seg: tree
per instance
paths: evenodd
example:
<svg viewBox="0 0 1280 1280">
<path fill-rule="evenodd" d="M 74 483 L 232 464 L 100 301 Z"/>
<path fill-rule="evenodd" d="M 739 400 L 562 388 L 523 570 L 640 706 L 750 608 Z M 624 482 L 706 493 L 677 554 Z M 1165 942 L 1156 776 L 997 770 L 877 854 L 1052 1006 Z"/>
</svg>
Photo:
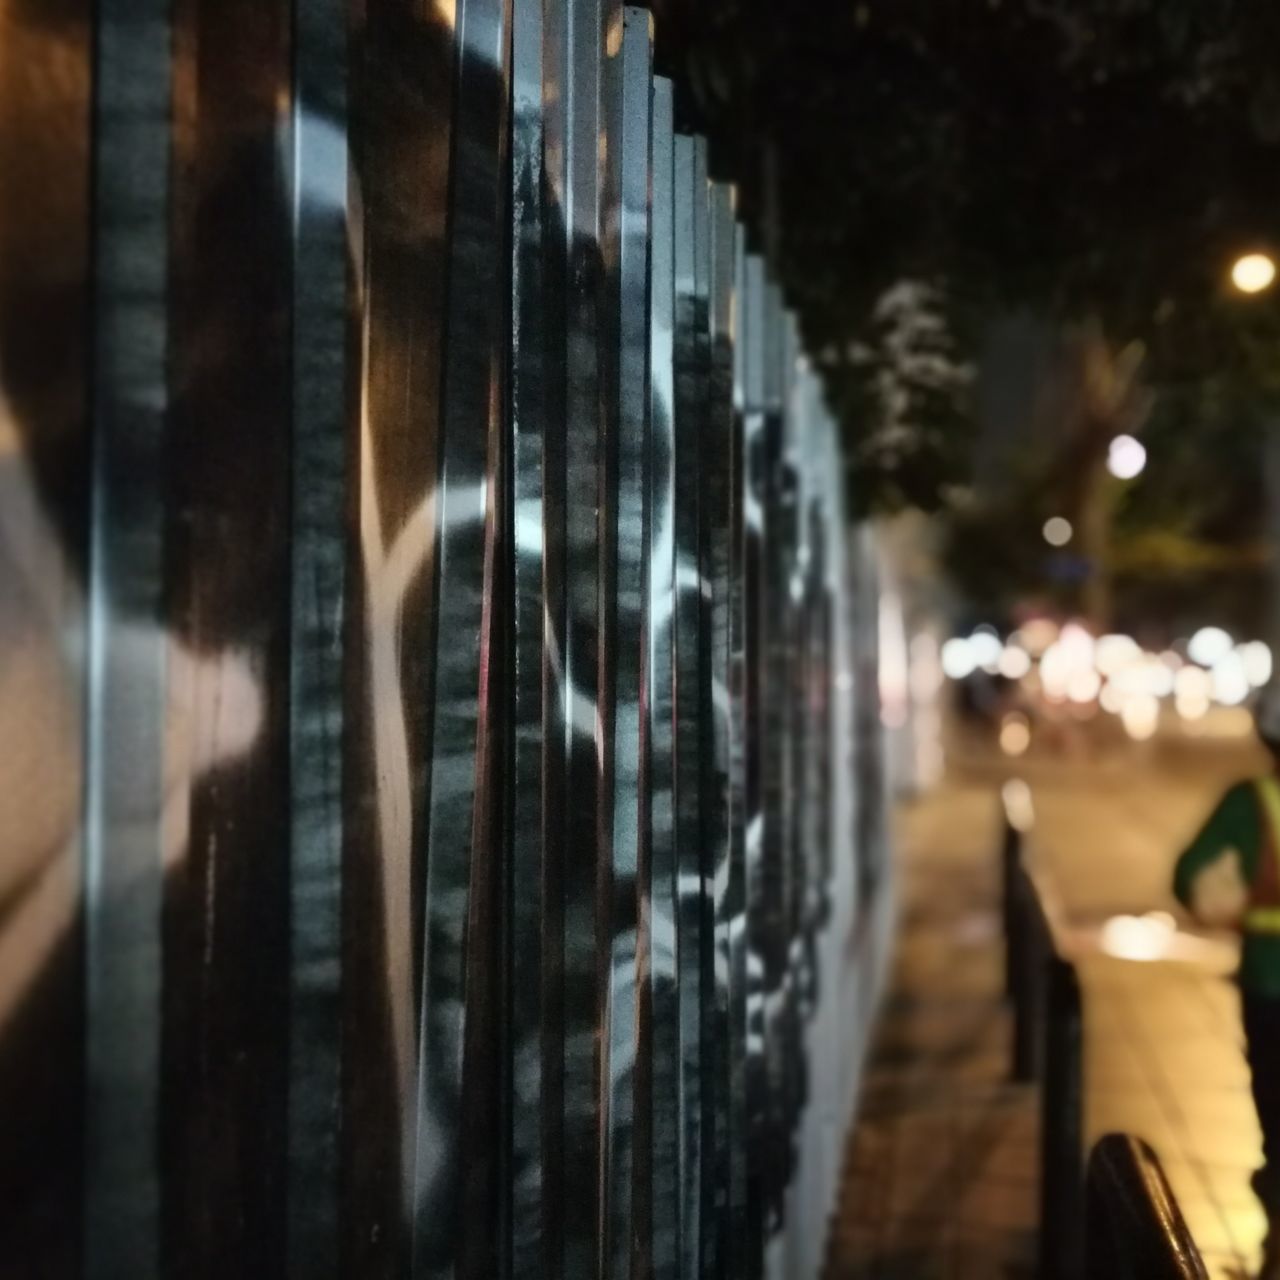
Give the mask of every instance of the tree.
<svg viewBox="0 0 1280 1280">
<path fill-rule="evenodd" d="M 875 505 L 946 505 L 950 487 L 962 483 L 974 416 L 953 380 L 907 377 L 897 396 L 910 402 L 914 433 L 882 448 L 885 299 L 909 282 L 923 282 L 946 327 L 928 338 L 959 369 L 971 364 L 989 318 L 1021 304 L 1063 326 L 1088 320 L 1115 354 L 1137 341 L 1145 348 L 1144 377 L 1159 399 L 1225 383 L 1237 400 L 1280 403 L 1280 308 L 1273 297 L 1242 299 L 1224 287 L 1227 266 L 1241 248 L 1270 245 L 1280 197 L 1280 7 L 1267 0 L 873 0 L 847 5 L 762 6 L 743 0 L 656 2 L 661 60 L 682 85 L 685 119 L 710 130 L 720 171 L 740 181 L 744 210 L 776 248 L 777 265 L 811 348 L 820 353 L 829 393 L 867 480 L 852 496 Z"/>
</svg>

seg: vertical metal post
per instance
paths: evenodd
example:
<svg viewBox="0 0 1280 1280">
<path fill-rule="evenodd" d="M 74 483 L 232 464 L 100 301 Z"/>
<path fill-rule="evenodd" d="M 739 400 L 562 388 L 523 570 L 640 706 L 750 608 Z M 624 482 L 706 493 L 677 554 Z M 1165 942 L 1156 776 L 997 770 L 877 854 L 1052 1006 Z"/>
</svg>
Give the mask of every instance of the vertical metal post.
<svg viewBox="0 0 1280 1280">
<path fill-rule="evenodd" d="M 165 888 L 161 1119 L 163 1269 L 190 1277 L 287 1273 L 288 1215 L 292 867 L 293 461 L 293 185 L 281 142 L 290 140 L 296 51 L 292 3 L 276 0 L 174 0 L 173 15 L 172 183 L 168 281 L 170 410 L 166 436 L 165 623 L 170 632 L 168 683 L 175 715 L 169 820 L 177 836 Z"/>
<path fill-rule="evenodd" d="M 347 437 L 349 370 L 348 244 L 354 228 L 349 206 L 347 86 L 347 12 L 340 0 L 316 0 L 295 10 L 295 92 L 293 122 L 293 462 L 291 736 L 291 827 L 288 1272 L 295 1277 L 337 1277 L 340 1268 L 339 1121 L 341 1102 L 342 851 L 345 822 L 342 771 L 344 732 L 344 607 L 347 559 Z"/>
<path fill-rule="evenodd" d="M 563 633 L 563 439 L 561 363 L 555 359 L 563 333 L 561 251 L 564 238 L 555 232 L 546 155 L 548 136 L 547 86 L 556 66 L 552 29 L 541 0 L 513 0 L 512 14 L 510 463 L 511 509 L 510 716 L 506 789 L 510 828 L 505 845 L 504 911 L 506 952 L 504 956 L 506 1047 L 500 1097 L 510 1161 L 502 1173 L 507 1201 L 500 1274 L 528 1280 L 554 1273 L 551 1201 L 561 1192 L 546 1158 L 559 1129 L 560 1096 L 554 1085 L 558 1055 L 546 1053 L 562 1031 L 554 991 L 559 971 L 552 958 L 562 947 L 560 851 L 563 835 L 564 699 L 559 667 Z"/>
<path fill-rule="evenodd" d="M 99 6 L 95 77 L 95 281 L 92 472 L 84 795 L 86 1034 L 85 1274 L 90 1277 L 126 1274 L 144 1279 L 160 1274 L 160 1174 L 155 1155 L 160 1120 L 161 924 L 164 841 L 167 639 L 163 624 L 163 454 L 168 405 L 167 340 L 171 47 L 170 6 L 162 0 L 145 5 L 110 3 Z"/>
<path fill-rule="evenodd" d="M 599 493 L 599 546 L 602 642 L 598 656 L 601 748 L 599 925 L 603 942 L 599 952 L 601 1067 L 599 1085 L 601 1208 L 597 1271 L 611 1280 L 646 1274 L 651 1180 L 647 1114 L 640 1114 L 637 1135 L 638 972 L 648 901 L 640 873 L 649 840 L 647 803 L 642 803 L 643 723 L 644 607 L 649 569 L 645 490 L 650 468 L 650 295 L 652 119 L 652 19 L 646 10 L 627 7 L 614 16 L 606 31 L 604 229 L 602 244 L 606 298 L 602 428 L 602 481 Z"/>
<path fill-rule="evenodd" d="M 1080 1280 L 1084 1275 L 1084 1204 L 1082 1024 L 1080 992 L 1074 966 L 1057 956 L 1047 959 L 1041 1142 L 1041 1223 L 1040 1252 L 1041 1274 L 1051 1280 Z"/>
<path fill-rule="evenodd" d="M 642 771 L 648 778 L 641 792 L 649 807 L 647 852 L 648 864 L 642 877 L 642 898 L 647 885 L 649 928 L 641 931 L 641 947 L 647 947 L 649 1030 L 638 1060 L 650 1113 L 652 1274 L 655 1280 L 674 1280 L 679 1273 L 680 1163 L 685 1075 L 681 1067 L 676 828 L 675 817 L 675 677 L 674 654 L 675 586 L 675 181 L 674 85 L 659 77 L 653 84 L 652 165 L 652 242 L 650 280 L 650 472 L 646 485 L 649 573 L 645 604 L 645 664 L 642 700 L 646 740 Z M 646 965 L 640 964 L 640 978 L 644 982 Z"/>
<path fill-rule="evenodd" d="M 441 430 L 434 510 L 437 549 L 433 711 L 423 952 L 412 1258 L 414 1278 L 494 1275 L 497 1244 L 492 1227 L 497 1195 L 500 982 L 499 915 L 503 820 L 499 765 L 502 754 L 507 594 L 502 567 L 509 553 L 505 383 L 508 310 L 503 252 L 507 243 L 505 169 L 509 131 L 509 0 L 458 0 L 455 18 L 456 64 L 454 163 L 449 212 L 449 269 L 444 334 Z"/>
<path fill-rule="evenodd" d="M 714 942 L 708 916 L 713 894 L 706 872 L 705 823 L 711 797 L 703 793 L 704 751 L 710 752 L 710 675 L 706 652 L 704 544 L 700 527 L 704 504 L 700 442 L 706 416 L 709 343 L 707 304 L 708 198 L 701 141 L 678 135 L 674 141 L 674 203 L 673 220 L 675 300 L 673 434 L 674 644 L 675 717 L 674 756 L 676 891 L 675 943 L 679 989 L 680 1150 L 679 1159 L 679 1274 L 688 1276 L 702 1273 L 703 1240 L 712 1222 L 704 1199 L 711 1183 L 713 1087 L 705 1068 L 713 1058 L 709 1034 L 713 987 L 707 964 Z"/>
</svg>

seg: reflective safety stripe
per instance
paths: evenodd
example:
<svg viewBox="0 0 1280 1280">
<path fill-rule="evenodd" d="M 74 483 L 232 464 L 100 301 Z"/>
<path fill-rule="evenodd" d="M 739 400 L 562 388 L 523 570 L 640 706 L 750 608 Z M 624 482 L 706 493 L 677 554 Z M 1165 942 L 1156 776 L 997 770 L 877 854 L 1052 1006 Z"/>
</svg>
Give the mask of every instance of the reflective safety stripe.
<svg viewBox="0 0 1280 1280">
<path fill-rule="evenodd" d="M 1258 907 L 1247 910 L 1243 919 L 1243 926 L 1246 932 L 1273 934 L 1280 935 L 1280 907 Z"/>
<path fill-rule="evenodd" d="M 1269 841 L 1271 856 L 1280 860 L 1280 781 L 1273 776 L 1255 780 L 1255 787 L 1270 837 Z M 1280 935 L 1280 903 L 1252 906 L 1246 911 L 1242 924 L 1246 932 L 1273 934 Z M 1265 855 L 1266 850 L 1262 849 L 1259 856 Z M 1255 885 L 1259 877 L 1255 870 Z"/>
</svg>

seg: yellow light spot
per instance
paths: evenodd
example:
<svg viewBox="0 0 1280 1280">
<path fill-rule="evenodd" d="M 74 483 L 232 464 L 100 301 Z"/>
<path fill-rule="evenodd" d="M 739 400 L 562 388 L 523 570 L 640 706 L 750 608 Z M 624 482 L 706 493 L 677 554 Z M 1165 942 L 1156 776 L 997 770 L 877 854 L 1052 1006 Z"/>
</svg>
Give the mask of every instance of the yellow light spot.
<svg viewBox="0 0 1280 1280">
<path fill-rule="evenodd" d="M 1260 253 L 1255 253 L 1242 256 L 1232 266 L 1231 275 L 1234 286 L 1242 292 L 1250 294 L 1257 293 L 1269 287 L 1274 281 L 1276 274 L 1275 264 L 1270 256 Z"/>
<path fill-rule="evenodd" d="M 1024 716 L 1014 713 L 1006 717 L 1002 725 L 999 738 L 1002 751 L 1008 755 L 1016 757 L 1023 755 L 1029 749 L 1031 736 L 1029 724 Z"/>
</svg>

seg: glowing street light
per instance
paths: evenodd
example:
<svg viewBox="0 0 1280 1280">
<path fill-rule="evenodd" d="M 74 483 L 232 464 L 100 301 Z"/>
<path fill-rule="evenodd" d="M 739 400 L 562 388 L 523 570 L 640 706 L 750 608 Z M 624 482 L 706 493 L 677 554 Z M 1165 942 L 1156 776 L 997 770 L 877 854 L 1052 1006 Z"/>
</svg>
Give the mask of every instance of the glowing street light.
<svg viewBox="0 0 1280 1280">
<path fill-rule="evenodd" d="M 1268 288 L 1275 280 L 1276 268 L 1274 261 L 1269 255 L 1262 253 L 1250 253 L 1237 259 L 1231 268 L 1231 278 L 1234 285 L 1239 291 L 1248 294 L 1255 294 Z"/>
<path fill-rule="evenodd" d="M 1145 447 L 1131 435 L 1120 435 L 1113 439 L 1109 448 L 1107 466 L 1112 475 L 1119 479 L 1129 480 L 1138 476 L 1145 468 L 1147 456 Z"/>
<path fill-rule="evenodd" d="M 1053 547 L 1064 547 L 1070 542 L 1073 535 L 1073 528 L 1070 522 L 1062 517 L 1052 517 L 1044 524 L 1042 532 L 1046 542 Z"/>
</svg>

